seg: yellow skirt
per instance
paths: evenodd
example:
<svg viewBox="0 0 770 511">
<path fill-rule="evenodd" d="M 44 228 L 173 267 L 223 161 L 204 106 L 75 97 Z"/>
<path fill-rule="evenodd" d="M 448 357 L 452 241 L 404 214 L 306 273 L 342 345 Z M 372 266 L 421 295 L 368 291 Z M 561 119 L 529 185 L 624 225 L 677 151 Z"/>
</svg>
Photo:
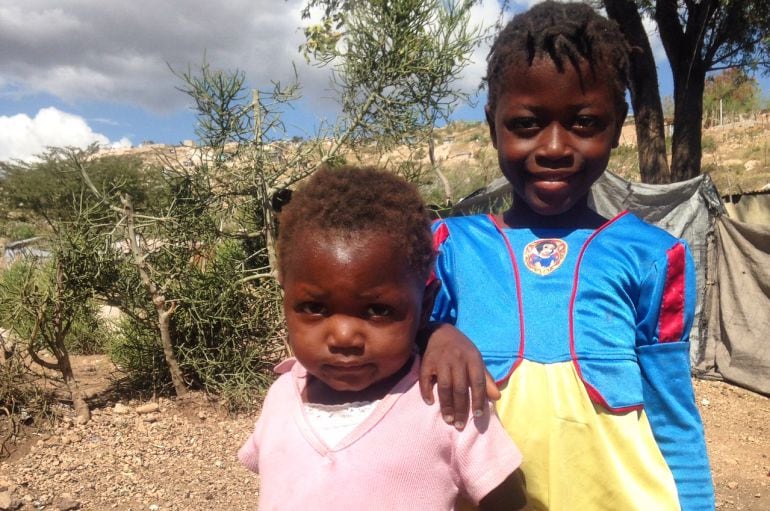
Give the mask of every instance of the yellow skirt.
<svg viewBox="0 0 770 511">
<path fill-rule="evenodd" d="M 526 480 L 530 510 L 581 511 L 605 510 L 612 511 L 648 510 L 663 511 L 680 509 L 673 477 L 655 441 L 644 411 L 633 411 L 621 414 L 611 413 L 591 401 L 571 361 L 554 364 L 541 364 L 523 360 L 502 391 L 502 398 L 496 404 L 497 411 L 506 429 L 523 453 L 522 469 Z"/>
</svg>

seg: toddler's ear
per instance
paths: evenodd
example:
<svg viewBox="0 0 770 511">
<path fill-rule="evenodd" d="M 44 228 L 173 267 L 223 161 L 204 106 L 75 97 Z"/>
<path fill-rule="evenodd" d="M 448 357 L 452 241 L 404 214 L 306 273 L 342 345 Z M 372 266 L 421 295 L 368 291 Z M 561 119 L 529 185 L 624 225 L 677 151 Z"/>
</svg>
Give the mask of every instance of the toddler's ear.
<svg viewBox="0 0 770 511">
<path fill-rule="evenodd" d="M 495 119 L 494 112 L 490 108 L 488 103 L 485 107 L 485 113 L 486 121 L 488 125 L 490 137 L 493 147 L 497 150 L 496 132 Z"/>
</svg>

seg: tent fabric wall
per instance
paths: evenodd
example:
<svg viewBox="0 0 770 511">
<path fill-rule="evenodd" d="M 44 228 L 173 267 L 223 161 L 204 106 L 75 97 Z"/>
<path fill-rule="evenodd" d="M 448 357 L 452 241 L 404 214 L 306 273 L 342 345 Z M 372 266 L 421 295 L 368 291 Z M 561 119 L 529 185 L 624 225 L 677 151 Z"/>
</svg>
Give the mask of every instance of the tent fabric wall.
<svg viewBox="0 0 770 511">
<path fill-rule="evenodd" d="M 720 377 L 727 381 L 764 394 L 770 394 L 770 316 L 770 225 L 745 224 L 722 215 L 716 222 L 716 249 L 714 253 L 714 285 L 710 289 L 705 306 L 708 321 L 705 336 L 705 348 L 700 365 L 696 368 L 704 376 Z"/>
<path fill-rule="evenodd" d="M 770 192 L 756 192 L 740 195 L 732 195 L 725 198 L 724 204 L 728 214 L 732 219 L 747 223 L 766 225 L 770 225 Z"/>
</svg>

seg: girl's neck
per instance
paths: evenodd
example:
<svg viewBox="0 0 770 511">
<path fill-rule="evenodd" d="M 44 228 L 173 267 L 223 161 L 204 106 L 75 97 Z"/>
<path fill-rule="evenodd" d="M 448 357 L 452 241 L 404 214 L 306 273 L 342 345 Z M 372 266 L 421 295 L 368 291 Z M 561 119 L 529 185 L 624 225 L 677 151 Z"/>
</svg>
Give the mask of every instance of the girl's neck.
<svg viewBox="0 0 770 511">
<path fill-rule="evenodd" d="M 552 229 L 556 228 L 571 229 L 589 228 L 594 230 L 604 224 L 608 220 L 589 208 L 587 202 L 587 197 L 576 204 L 566 212 L 555 215 L 542 215 L 535 212 L 523 201 L 514 196 L 512 207 L 503 213 L 496 216 L 497 221 L 510 228 L 529 228 L 533 229 L 544 228 Z"/>
<path fill-rule="evenodd" d="M 379 400 L 385 397 L 390 391 L 411 369 L 415 357 L 410 357 L 408 361 L 395 373 L 383 379 L 378 381 L 366 388 L 359 391 L 339 391 L 330 387 L 316 377 L 309 375 L 303 395 L 303 400 L 308 403 L 331 405 L 359 402 L 370 402 Z"/>
</svg>

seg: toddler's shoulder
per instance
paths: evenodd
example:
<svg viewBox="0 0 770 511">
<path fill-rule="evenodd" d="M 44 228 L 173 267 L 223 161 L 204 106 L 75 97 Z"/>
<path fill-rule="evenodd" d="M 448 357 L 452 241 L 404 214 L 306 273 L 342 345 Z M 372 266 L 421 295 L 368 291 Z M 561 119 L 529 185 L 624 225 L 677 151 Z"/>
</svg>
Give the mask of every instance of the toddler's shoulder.
<svg viewBox="0 0 770 511">
<path fill-rule="evenodd" d="M 286 400 L 288 396 L 292 395 L 296 380 L 305 377 L 307 373 L 303 366 L 294 358 L 288 358 L 277 364 L 273 369 L 273 371 L 277 377 L 270 386 L 265 396 L 264 404 L 266 405 L 275 400 L 282 401 Z"/>
</svg>

